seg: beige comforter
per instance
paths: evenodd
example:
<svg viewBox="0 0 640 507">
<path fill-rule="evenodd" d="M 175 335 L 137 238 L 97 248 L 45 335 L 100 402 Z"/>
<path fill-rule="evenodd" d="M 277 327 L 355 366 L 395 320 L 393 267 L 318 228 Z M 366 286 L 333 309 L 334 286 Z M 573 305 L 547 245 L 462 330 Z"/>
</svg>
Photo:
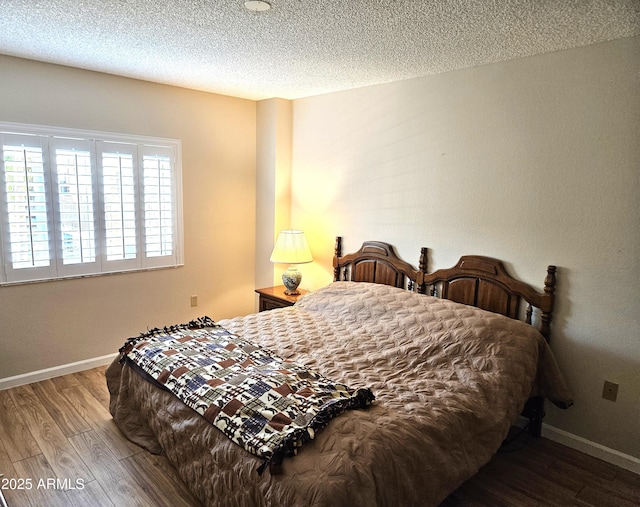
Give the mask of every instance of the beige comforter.
<svg viewBox="0 0 640 507">
<path fill-rule="evenodd" d="M 355 387 L 370 387 L 378 399 L 368 409 L 350 411 L 337 417 L 294 457 L 285 459 L 282 475 L 256 474 L 261 461 L 227 439 L 222 433 L 172 395 L 145 382 L 129 368 L 114 362 L 107 371 L 113 417 L 126 436 L 153 452 L 165 452 L 189 487 L 206 505 L 245 506 L 349 506 L 436 505 L 494 455 L 530 395 L 535 391 L 559 402 L 570 402 L 569 394 L 543 337 L 530 326 L 489 312 L 387 286 L 365 283 L 337 282 L 303 297 L 296 306 L 218 322 L 224 327 L 275 352 L 283 358 L 305 364 L 328 377 Z"/>
</svg>

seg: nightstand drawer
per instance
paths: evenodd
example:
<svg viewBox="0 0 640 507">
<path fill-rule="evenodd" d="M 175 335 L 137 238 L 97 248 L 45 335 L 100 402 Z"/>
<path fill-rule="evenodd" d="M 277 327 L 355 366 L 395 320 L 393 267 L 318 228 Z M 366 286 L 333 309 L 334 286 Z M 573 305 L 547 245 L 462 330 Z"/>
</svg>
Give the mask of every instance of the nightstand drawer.
<svg viewBox="0 0 640 507">
<path fill-rule="evenodd" d="M 261 312 L 278 308 L 282 308 L 294 305 L 300 297 L 308 292 L 308 291 L 300 289 L 300 294 L 293 296 L 285 295 L 285 286 L 275 286 L 277 287 L 272 287 L 260 289 L 256 289 L 255 292 L 259 294 L 259 311 Z"/>
</svg>

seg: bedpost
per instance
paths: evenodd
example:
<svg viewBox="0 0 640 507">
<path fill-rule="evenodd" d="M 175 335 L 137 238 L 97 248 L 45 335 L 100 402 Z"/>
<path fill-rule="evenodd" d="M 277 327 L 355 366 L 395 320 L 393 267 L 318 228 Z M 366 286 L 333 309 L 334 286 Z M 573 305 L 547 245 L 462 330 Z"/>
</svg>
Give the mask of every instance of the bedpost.
<svg viewBox="0 0 640 507">
<path fill-rule="evenodd" d="M 428 249 L 422 246 L 419 261 L 419 274 L 416 281 L 418 293 L 422 294 L 426 294 L 427 287 L 424 281 L 424 277 L 428 271 Z"/>
<path fill-rule="evenodd" d="M 540 396 L 533 396 L 527 400 L 522 415 L 529 418 L 529 435 L 540 438 L 542 430 L 542 422 L 545 414 L 544 409 L 544 398 Z"/>
<path fill-rule="evenodd" d="M 555 298 L 556 272 L 556 266 L 550 264 L 547 269 L 547 275 L 544 282 L 544 294 L 541 300 L 540 311 L 541 309 L 541 319 L 540 332 L 548 343 L 550 340 L 550 327 Z M 542 422 L 545 415 L 544 408 L 544 397 L 536 396 L 529 399 L 525 407 L 525 413 L 528 412 L 530 420 L 529 433 L 535 437 L 540 437 L 542 430 Z"/>
<path fill-rule="evenodd" d="M 550 265 L 547 270 L 547 275 L 544 282 L 545 286 L 544 288 L 546 303 L 541 309 L 541 326 L 540 331 L 547 341 L 549 341 L 550 333 L 550 326 L 554 304 L 556 279 L 555 275 L 556 271 L 556 266 Z"/>
<path fill-rule="evenodd" d="M 342 255 L 342 238 L 339 236 L 337 236 L 336 239 L 334 251 L 333 268 L 334 266 L 334 281 L 340 281 L 340 274 L 339 259 Z"/>
</svg>

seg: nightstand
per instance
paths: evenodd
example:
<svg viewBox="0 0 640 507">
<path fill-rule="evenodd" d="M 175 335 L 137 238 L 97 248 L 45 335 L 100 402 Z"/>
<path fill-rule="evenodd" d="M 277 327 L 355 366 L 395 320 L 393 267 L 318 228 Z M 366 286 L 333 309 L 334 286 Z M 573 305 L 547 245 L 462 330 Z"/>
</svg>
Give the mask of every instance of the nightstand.
<svg viewBox="0 0 640 507">
<path fill-rule="evenodd" d="M 277 308 L 282 308 L 294 305 L 300 297 L 309 292 L 299 288 L 300 293 L 299 295 L 291 296 L 284 294 L 285 288 L 284 286 L 277 286 L 268 288 L 256 289 L 255 292 L 259 294 L 259 310 L 260 312 Z"/>
</svg>

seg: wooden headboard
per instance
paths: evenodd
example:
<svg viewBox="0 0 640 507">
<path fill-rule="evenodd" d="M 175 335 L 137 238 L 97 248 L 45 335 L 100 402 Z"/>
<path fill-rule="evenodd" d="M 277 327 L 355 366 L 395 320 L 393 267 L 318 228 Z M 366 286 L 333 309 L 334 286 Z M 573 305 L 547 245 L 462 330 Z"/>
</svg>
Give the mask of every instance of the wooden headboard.
<svg viewBox="0 0 640 507">
<path fill-rule="evenodd" d="M 461 257 L 457 264 L 451 268 L 438 270 L 430 274 L 424 274 L 421 282 L 425 291 L 432 295 L 477 307 L 516 319 L 532 324 L 533 308 L 539 309 L 540 313 L 539 331 L 549 341 L 550 328 L 555 296 L 555 266 L 548 266 L 544 286 L 544 291 L 540 292 L 531 286 L 512 277 L 506 270 L 502 261 L 490 257 L 470 255 Z M 521 304 L 525 302 L 524 317 L 521 313 Z"/>
<path fill-rule="evenodd" d="M 548 341 L 555 296 L 555 266 L 548 266 L 543 292 L 511 276 L 507 271 L 502 261 L 489 257 L 474 255 L 463 256 L 454 267 L 428 273 L 427 262 L 427 248 L 423 247 L 420 254 L 418 269 L 398 257 L 394 249 L 390 244 L 379 241 L 366 241 L 357 252 L 342 256 L 342 238 L 337 236 L 333 261 L 334 273 L 334 281 L 352 281 L 369 282 L 389 285 L 447 299 L 497 313 L 532 324 L 534 308 L 540 309 L 539 330 Z"/>
<path fill-rule="evenodd" d="M 365 241 L 357 252 L 342 256 L 342 237 L 336 237 L 335 250 L 333 261 L 334 273 L 334 281 L 345 281 L 368 282 L 389 285 L 410 290 L 420 290 L 422 286 L 420 281 L 426 269 L 426 257 L 427 249 L 423 247 L 420 262 L 420 267 L 417 271 L 412 265 L 399 258 L 394 249 L 390 244 L 378 241 Z"/>
</svg>

